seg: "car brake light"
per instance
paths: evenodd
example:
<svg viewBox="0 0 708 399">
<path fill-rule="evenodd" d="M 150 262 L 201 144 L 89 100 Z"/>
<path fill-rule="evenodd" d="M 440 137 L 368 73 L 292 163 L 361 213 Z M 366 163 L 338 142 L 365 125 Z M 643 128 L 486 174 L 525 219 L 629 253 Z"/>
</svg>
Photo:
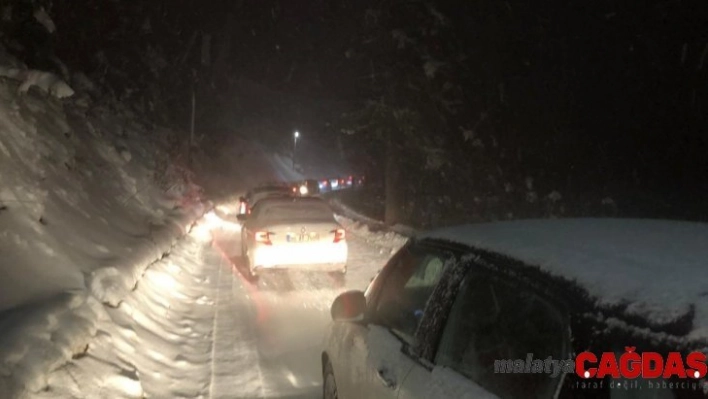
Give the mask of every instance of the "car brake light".
<svg viewBox="0 0 708 399">
<path fill-rule="evenodd" d="M 270 239 L 270 232 L 259 231 L 255 233 L 255 241 L 258 242 L 263 243 L 267 245 L 272 245 L 272 243 Z"/>
<path fill-rule="evenodd" d="M 337 243 L 341 241 L 344 241 L 345 239 L 346 234 L 344 229 L 337 229 L 332 231 L 335 233 L 334 240 L 334 241 L 332 242 Z"/>
</svg>

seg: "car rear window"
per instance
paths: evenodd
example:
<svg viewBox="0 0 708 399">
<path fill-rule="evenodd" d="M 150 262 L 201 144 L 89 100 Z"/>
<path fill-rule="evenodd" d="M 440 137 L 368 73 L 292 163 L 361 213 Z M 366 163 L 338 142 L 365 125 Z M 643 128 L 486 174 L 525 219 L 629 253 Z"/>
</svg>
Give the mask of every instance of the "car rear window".
<svg viewBox="0 0 708 399">
<path fill-rule="evenodd" d="M 310 203 L 290 203 L 288 204 L 276 204 L 270 205 L 264 208 L 259 215 L 259 219 L 267 221 L 290 220 L 334 220 L 333 211 L 326 204 Z"/>
</svg>

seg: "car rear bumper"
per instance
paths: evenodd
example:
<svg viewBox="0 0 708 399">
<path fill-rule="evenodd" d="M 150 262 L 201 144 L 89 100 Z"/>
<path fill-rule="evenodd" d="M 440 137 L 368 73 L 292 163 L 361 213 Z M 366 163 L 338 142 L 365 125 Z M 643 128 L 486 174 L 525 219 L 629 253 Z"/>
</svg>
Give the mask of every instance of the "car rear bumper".
<svg viewBox="0 0 708 399">
<path fill-rule="evenodd" d="M 253 250 L 253 266 L 254 270 L 263 269 L 292 269 L 312 271 L 327 271 L 332 272 L 345 270 L 348 254 L 348 247 L 345 241 L 340 243 L 308 243 L 273 245 L 257 245 Z"/>
</svg>

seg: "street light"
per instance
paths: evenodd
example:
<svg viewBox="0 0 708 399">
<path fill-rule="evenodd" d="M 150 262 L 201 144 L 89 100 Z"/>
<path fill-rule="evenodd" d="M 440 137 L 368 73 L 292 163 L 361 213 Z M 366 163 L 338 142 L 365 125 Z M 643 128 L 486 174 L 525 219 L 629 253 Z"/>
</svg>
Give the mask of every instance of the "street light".
<svg viewBox="0 0 708 399">
<path fill-rule="evenodd" d="M 299 131 L 295 131 L 293 135 L 294 143 L 293 147 L 292 166 L 294 170 L 295 168 L 295 159 L 297 144 L 297 142 L 300 136 Z"/>
</svg>

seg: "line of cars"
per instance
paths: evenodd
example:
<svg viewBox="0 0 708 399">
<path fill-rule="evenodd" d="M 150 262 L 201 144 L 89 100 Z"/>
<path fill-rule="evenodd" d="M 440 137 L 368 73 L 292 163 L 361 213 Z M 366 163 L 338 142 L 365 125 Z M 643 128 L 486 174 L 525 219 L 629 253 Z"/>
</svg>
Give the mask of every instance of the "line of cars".
<svg viewBox="0 0 708 399">
<path fill-rule="evenodd" d="M 288 182 L 270 182 L 262 184 L 250 190 L 246 195 L 239 198 L 239 214 L 247 214 L 252 206 L 262 199 L 276 196 L 317 196 L 325 193 L 347 189 L 355 189 L 363 186 L 366 180 L 365 176 L 355 176 L 351 175 L 346 177 L 342 177 L 322 179 L 308 179 L 300 181 Z"/>
<path fill-rule="evenodd" d="M 344 189 L 361 187 L 365 184 L 366 180 L 365 176 L 355 176 L 352 175 L 345 177 L 322 179 L 316 181 L 320 192 L 325 192 L 336 191 Z"/>
<path fill-rule="evenodd" d="M 348 189 L 354 189 L 362 187 L 365 183 L 365 176 L 358 176 L 351 175 L 344 177 L 340 177 L 320 179 L 308 179 L 303 181 L 291 183 L 295 192 L 302 195 L 315 195 L 330 192 Z"/>
</svg>

